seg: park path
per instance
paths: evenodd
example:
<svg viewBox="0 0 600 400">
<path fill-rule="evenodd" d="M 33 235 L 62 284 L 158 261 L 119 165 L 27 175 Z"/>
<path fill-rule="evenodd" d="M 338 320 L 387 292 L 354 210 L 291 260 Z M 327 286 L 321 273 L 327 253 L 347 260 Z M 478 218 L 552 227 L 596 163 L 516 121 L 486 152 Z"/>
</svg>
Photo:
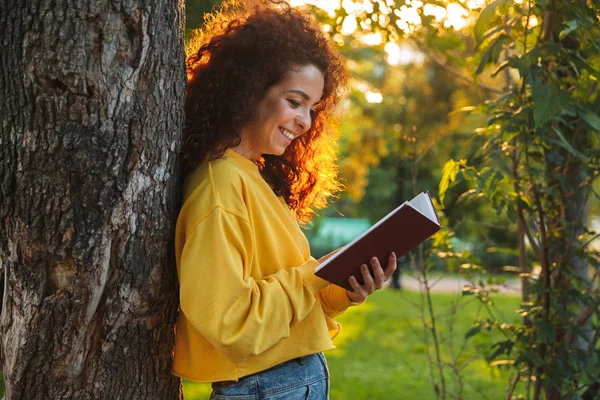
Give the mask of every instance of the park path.
<svg viewBox="0 0 600 400">
<path fill-rule="evenodd" d="M 443 292 L 448 293 L 461 292 L 464 286 L 470 286 L 470 282 L 465 279 L 449 276 L 451 277 L 434 277 L 429 280 L 432 292 Z M 487 286 L 497 288 L 500 293 L 511 294 L 519 294 L 521 290 L 521 285 L 519 280 L 508 280 L 502 285 Z M 424 288 L 420 284 L 418 279 L 412 276 L 404 274 L 401 279 L 402 288 L 413 291 L 419 291 Z"/>
</svg>

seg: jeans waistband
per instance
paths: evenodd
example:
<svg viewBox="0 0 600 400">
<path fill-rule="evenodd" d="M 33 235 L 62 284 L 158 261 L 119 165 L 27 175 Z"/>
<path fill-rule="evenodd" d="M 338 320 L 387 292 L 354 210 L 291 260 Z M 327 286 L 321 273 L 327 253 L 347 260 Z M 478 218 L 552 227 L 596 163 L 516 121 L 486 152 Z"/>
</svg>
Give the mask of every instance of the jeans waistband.
<svg viewBox="0 0 600 400">
<path fill-rule="evenodd" d="M 315 382 L 324 380 L 328 381 L 329 377 L 325 359 L 322 353 L 319 353 L 300 357 L 283 362 L 263 371 L 244 377 L 237 381 L 225 381 L 212 383 L 212 387 L 216 394 L 226 390 L 229 395 L 240 395 L 244 396 L 258 395 L 260 399 L 264 396 L 293 388 L 298 386 L 309 385 Z"/>
</svg>

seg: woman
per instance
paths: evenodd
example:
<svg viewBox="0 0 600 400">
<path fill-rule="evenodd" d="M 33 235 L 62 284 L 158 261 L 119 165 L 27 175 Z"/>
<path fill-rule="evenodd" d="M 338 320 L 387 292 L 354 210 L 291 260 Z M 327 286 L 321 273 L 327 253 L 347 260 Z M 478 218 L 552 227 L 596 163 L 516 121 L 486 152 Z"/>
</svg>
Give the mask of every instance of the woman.
<svg viewBox="0 0 600 400">
<path fill-rule="evenodd" d="M 318 261 L 311 257 L 307 240 L 298 225 L 309 221 L 315 207 L 323 206 L 328 196 L 340 189 L 335 177 L 334 152 L 335 136 L 331 117 L 345 84 L 347 75 L 339 57 L 332 51 L 325 36 L 309 18 L 283 3 L 255 7 L 248 14 L 237 3 L 229 2 L 209 20 L 195 50 L 187 59 L 189 81 L 186 102 L 187 125 L 183 153 L 185 178 L 184 201 L 176 229 L 176 253 L 180 287 L 180 311 L 177 323 L 173 370 L 176 375 L 200 382 L 212 382 L 214 399 L 240 398 L 289 399 L 297 398 L 326 399 L 328 394 L 328 372 L 322 352 L 333 348 L 332 339 L 341 329 L 333 318 L 381 287 L 395 269 L 396 259 L 392 254 L 384 271 L 377 260 L 372 261 L 373 277 L 363 268 L 364 283 L 362 287 L 351 277 L 352 293 L 314 276 Z"/>
</svg>

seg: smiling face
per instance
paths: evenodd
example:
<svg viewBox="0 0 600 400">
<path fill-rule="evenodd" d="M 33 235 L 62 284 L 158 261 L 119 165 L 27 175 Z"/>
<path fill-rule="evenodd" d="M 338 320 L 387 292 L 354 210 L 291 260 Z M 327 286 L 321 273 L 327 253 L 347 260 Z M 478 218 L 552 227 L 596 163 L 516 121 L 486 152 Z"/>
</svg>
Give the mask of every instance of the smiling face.
<svg viewBox="0 0 600 400">
<path fill-rule="evenodd" d="M 324 74 L 312 64 L 298 68 L 290 69 L 282 81 L 270 87 L 265 96 L 258 105 L 255 118 L 242 128 L 240 144 L 232 149 L 240 154 L 254 161 L 258 160 L 262 154 L 282 155 L 289 144 L 296 138 L 307 132 L 310 128 L 312 123 L 312 112 L 319 101 L 324 88 Z"/>
</svg>

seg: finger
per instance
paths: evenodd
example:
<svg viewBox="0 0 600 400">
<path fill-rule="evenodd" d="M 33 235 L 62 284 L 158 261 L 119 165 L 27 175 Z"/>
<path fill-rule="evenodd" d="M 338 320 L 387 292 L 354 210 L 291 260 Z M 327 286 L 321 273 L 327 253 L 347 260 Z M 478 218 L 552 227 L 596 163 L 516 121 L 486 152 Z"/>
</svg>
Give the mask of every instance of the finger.
<svg viewBox="0 0 600 400">
<path fill-rule="evenodd" d="M 384 279 L 384 273 L 383 269 L 380 264 L 378 259 L 374 256 L 371 260 L 371 264 L 373 272 L 375 290 L 381 289 L 383 287 Z"/>
<path fill-rule="evenodd" d="M 366 264 L 361 265 L 361 271 L 363 278 L 364 282 L 363 287 L 366 290 L 367 294 L 373 293 L 375 290 L 375 284 L 370 272 Z"/>
<path fill-rule="evenodd" d="M 397 267 L 397 258 L 395 252 L 393 252 L 389 255 L 388 264 L 385 271 L 385 281 L 389 280 L 389 279 Z"/>
<path fill-rule="evenodd" d="M 354 276 L 350 276 L 349 281 L 349 282 L 355 293 L 359 295 L 362 299 L 366 298 L 366 294 L 364 289 L 358 282 Z"/>
</svg>

